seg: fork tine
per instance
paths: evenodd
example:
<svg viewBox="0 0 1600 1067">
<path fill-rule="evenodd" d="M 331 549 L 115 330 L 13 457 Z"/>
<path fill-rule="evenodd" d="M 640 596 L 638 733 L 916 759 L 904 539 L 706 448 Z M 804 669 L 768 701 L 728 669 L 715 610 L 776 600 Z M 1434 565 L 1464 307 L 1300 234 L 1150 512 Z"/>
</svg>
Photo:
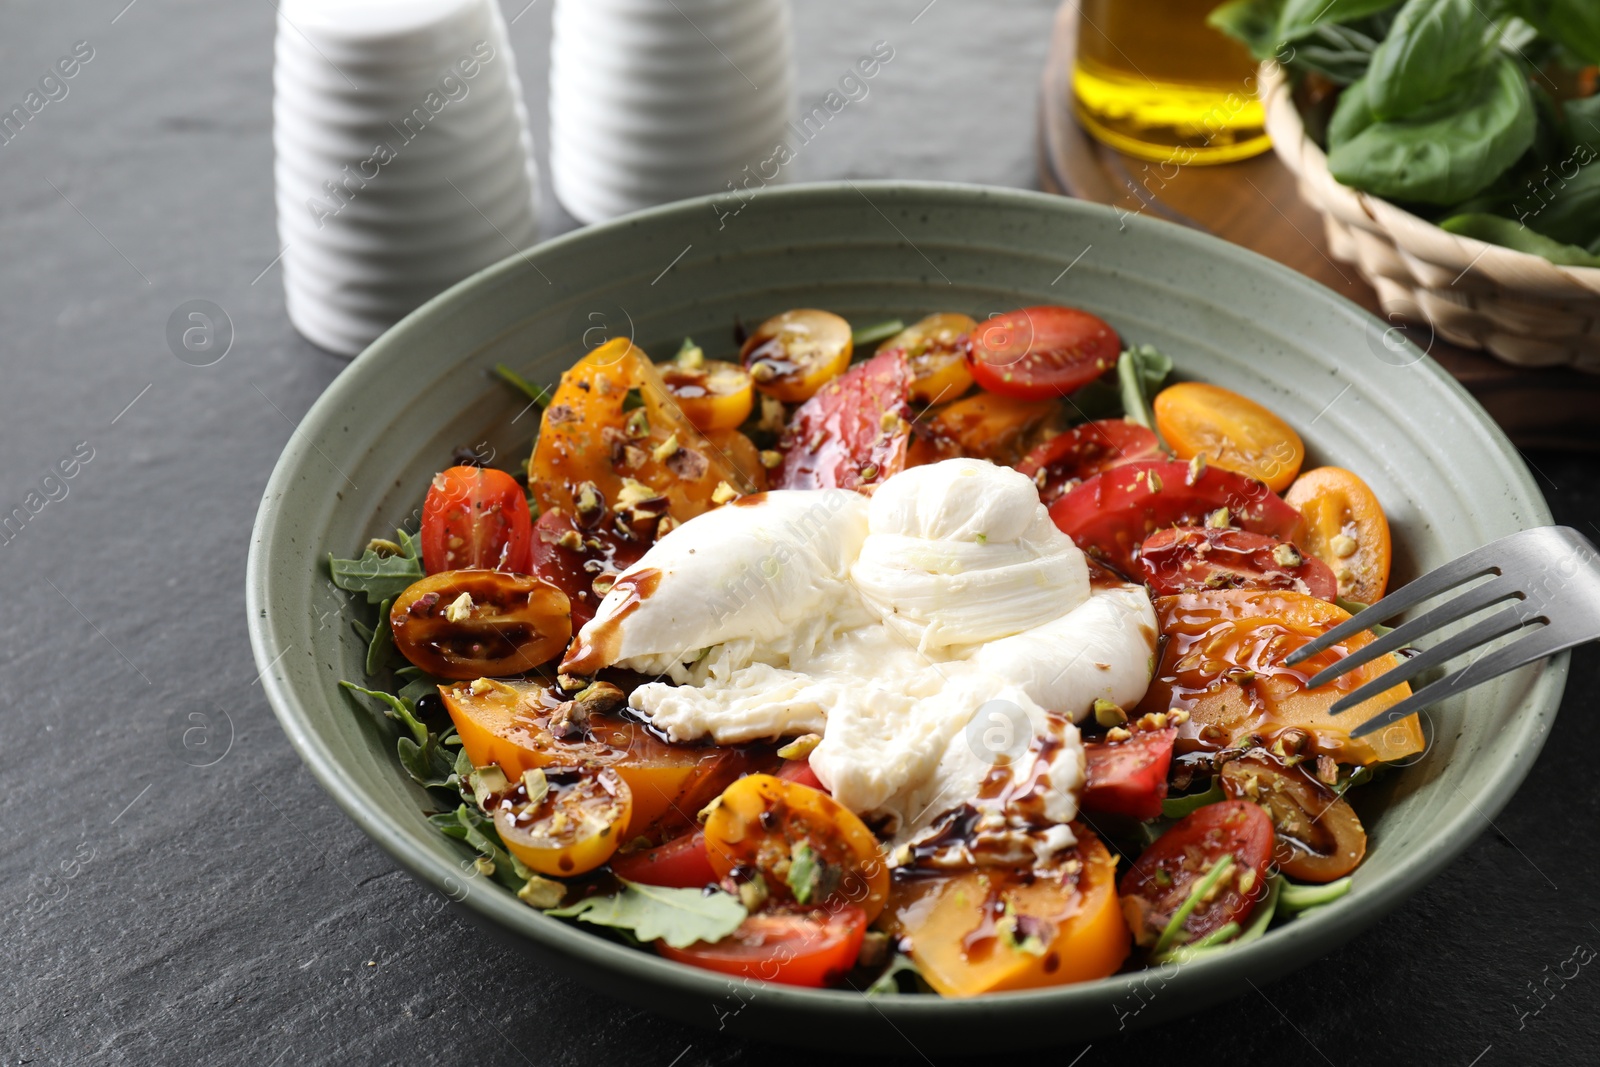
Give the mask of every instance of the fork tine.
<svg viewBox="0 0 1600 1067">
<path fill-rule="evenodd" d="M 1329 712 L 1337 714 L 1416 677 L 1422 672 L 1524 625 L 1527 620 L 1522 605 L 1516 605 L 1489 617 L 1362 685 L 1333 704 Z"/>
<path fill-rule="evenodd" d="M 1285 663 L 1291 666 L 1334 645 L 1371 626 L 1388 620 L 1421 602 L 1482 575 L 1500 572 L 1493 552 L 1501 543 L 1497 541 L 1469 553 L 1439 567 L 1406 585 L 1336 626 L 1286 657 Z"/>
<path fill-rule="evenodd" d="M 1534 633 L 1472 663 L 1458 671 L 1425 687 L 1388 709 L 1369 719 L 1351 732 L 1351 737 L 1361 737 L 1415 713 L 1425 707 L 1517 668 L 1583 643 L 1582 637 L 1562 632 L 1559 627 L 1546 625 Z"/>
<path fill-rule="evenodd" d="M 1476 587 L 1381 636 L 1362 648 L 1350 653 L 1311 677 L 1305 684 L 1307 688 L 1317 688 L 1348 672 L 1386 654 L 1413 643 L 1419 638 L 1457 620 L 1472 614 L 1502 600 L 1519 594 L 1510 578 L 1502 576 Z"/>
</svg>

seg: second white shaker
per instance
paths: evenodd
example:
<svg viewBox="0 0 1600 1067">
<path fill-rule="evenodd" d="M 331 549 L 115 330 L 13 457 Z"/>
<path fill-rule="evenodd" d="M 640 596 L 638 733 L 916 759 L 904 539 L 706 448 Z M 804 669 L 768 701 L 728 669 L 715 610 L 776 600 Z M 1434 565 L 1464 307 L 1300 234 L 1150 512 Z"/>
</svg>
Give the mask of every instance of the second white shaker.
<svg viewBox="0 0 1600 1067">
<path fill-rule="evenodd" d="M 792 34 L 787 0 L 557 0 L 553 16 L 550 100 L 551 177 L 556 196 L 574 217 L 589 224 L 663 202 L 722 191 L 741 177 L 743 168 L 768 158 L 784 136 L 794 90 Z"/>
</svg>

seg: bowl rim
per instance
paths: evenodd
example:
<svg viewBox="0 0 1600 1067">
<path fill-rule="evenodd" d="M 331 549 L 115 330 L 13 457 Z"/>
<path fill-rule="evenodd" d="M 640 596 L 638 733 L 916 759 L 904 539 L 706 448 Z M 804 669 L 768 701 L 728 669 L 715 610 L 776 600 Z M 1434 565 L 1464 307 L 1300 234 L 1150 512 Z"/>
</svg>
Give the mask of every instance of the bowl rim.
<svg viewBox="0 0 1600 1067">
<path fill-rule="evenodd" d="M 246 576 L 247 622 L 253 653 L 269 703 L 296 753 L 336 804 L 401 867 L 488 923 L 534 942 L 536 947 L 594 971 L 620 971 L 635 983 L 669 987 L 714 1002 L 728 999 L 735 980 L 643 952 L 542 914 L 499 887 L 462 894 L 456 866 L 413 844 L 411 831 L 364 796 L 315 738 L 314 723 L 297 703 L 290 680 L 276 669 L 287 646 L 278 638 L 266 579 L 281 512 L 272 505 L 315 451 L 317 432 L 417 325 L 491 281 L 537 269 L 536 257 L 588 241 L 595 234 L 616 233 L 661 219 L 703 211 L 726 194 L 714 194 L 647 209 L 560 235 L 491 265 L 435 296 L 388 330 L 345 367 L 299 421 L 267 483 L 253 529 Z M 1538 667 L 1512 723 L 1517 732 L 1510 755 L 1483 776 L 1480 788 L 1406 862 L 1329 905 L 1295 919 L 1295 938 L 1281 938 L 1282 928 L 1232 951 L 1184 965 L 1197 987 L 1238 967 L 1266 980 L 1305 964 L 1306 947 L 1329 952 L 1413 895 L 1478 837 L 1521 784 L 1547 737 L 1564 689 L 1569 653 Z M 955 1013 L 992 1023 L 1004 1015 L 1029 1016 L 1046 1007 L 1080 1010 L 1115 1002 L 1147 982 L 1150 968 L 1083 983 L 954 999 L 930 995 L 867 997 L 853 990 L 805 989 L 746 979 L 747 998 L 808 1016 L 879 1016 L 893 1024 Z M 1110 207 L 1035 191 L 964 183 L 891 180 L 849 180 L 768 187 L 759 195 L 792 202 L 858 199 L 866 192 L 920 195 L 956 208 L 984 201 L 1069 214 L 1112 215 Z M 1170 222 L 1141 215 L 1125 217 L 1123 224 L 1150 232 L 1151 239 L 1188 243 L 1219 259 L 1272 275 L 1291 290 L 1363 318 L 1374 318 L 1365 309 L 1311 279 L 1248 249 Z M 1432 359 L 1418 359 L 1435 385 L 1507 461 L 1519 499 L 1533 524 L 1551 524 L 1549 508 L 1516 449 L 1461 384 Z M 799 1043 L 823 1040 L 794 1034 Z"/>
</svg>

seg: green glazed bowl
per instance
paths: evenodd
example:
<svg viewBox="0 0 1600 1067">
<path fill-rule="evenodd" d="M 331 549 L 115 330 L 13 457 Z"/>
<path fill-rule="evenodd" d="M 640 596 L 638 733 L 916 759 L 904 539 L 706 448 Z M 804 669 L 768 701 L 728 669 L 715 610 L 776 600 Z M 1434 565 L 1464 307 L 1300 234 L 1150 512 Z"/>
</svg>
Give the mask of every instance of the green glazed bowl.
<svg viewBox="0 0 1600 1067">
<path fill-rule="evenodd" d="M 798 186 L 684 202 L 557 238 L 466 279 L 392 328 L 349 366 L 306 415 L 271 476 L 253 533 L 247 587 L 251 642 L 272 706 L 294 747 L 337 804 L 404 868 L 549 964 L 604 992 L 696 1024 L 782 1041 L 862 1052 L 985 1052 L 1067 1042 L 1191 1013 L 1312 962 L 1366 928 L 1437 874 L 1483 830 L 1528 772 L 1548 732 L 1566 679 L 1566 656 L 1503 677 L 1429 711 L 1431 751 L 1362 792 L 1371 848 L 1349 895 L 1246 946 L 1199 962 L 1065 987 L 952 1001 L 929 996 L 872 997 L 737 981 L 624 947 L 535 911 L 464 864 L 467 854 L 424 821 L 431 802 L 397 765 L 393 738 L 345 699 L 336 682 L 363 678 L 363 647 L 337 613 L 355 610 L 330 582 L 323 563 L 415 519 L 428 480 L 461 445 L 493 447 L 506 467 L 523 457 L 538 414 L 485 372 L 503 361 L 538 383 L 551 383 L 590 346 L 623 332 L 661 359 L 690 334 L 715 358 L 733 352 L 730 326 L 803 305 L 833 309 L 857 325 L 944 310 L 983 315 L 1041 302 L 1078 305 L 1105 317 L 1129 343 L 1152 343 L 1172 356 L 1181 375 L 1230 387 L 1274 409 L 1305 437 L 1309 466 L 1331 464 L 1357 471 L 1376 491 L 1394 527 L 1396 584 L 1502 535 L 1552 520 L 1519 455 L 1481 409 L 1444 371 L 1355 305 L 1267 259 L 1188 229 L 1071 200 L 1012 190 L 895 182 Z"/>
</svg>

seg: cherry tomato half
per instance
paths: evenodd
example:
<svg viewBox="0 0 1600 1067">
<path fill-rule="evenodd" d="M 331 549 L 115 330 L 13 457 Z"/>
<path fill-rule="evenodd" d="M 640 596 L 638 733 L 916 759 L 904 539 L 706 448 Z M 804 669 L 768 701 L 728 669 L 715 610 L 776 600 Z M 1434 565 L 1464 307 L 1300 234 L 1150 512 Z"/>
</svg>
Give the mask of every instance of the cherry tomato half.
<svg viewBox="0 0 1600 1067">
<path fill-rule="evenodd" d="M 1304 460 L 1304 446 L 1296 432 L 1278 416 L 1247 397 L 1208 383 L 1186 382 L 1168 387 L 1156 396 L 1152 406 L 1158 429 L 1180 459 L 1187 460 L 1201 454 L 1213 465 L 1261 480 L 1276 492 L 1281 492 L 1293 482 Z"/>
<path fill-rule="evenodd" d="M 798 909 L 751 914 L 731 935 L 714 943 L 700 941 L 678 950 L 658 940 L 656 949 L 668 959 L 723 973 L 804 987 L 821 987 L 834 983 L 851 970 L 859 955 L 867 924 L 864 912 L 858 907 L 846 906 L 836 909 Z"/>
<path fill-rule="evenodd" d="M 694 831 L 652 848 L 617 853 L 611 857 L 610 867 L 618 876 L 632 882 L 667 887 L 697 888 L 718 882 L 718 877 L 709 862 L 704 831 Z"/>
<path fill-rule="evenodd" d="M 751 375 L 740 365 L 724 361 L 704 361 L 690 368 L 674 361 L 656 365 L 668 393 L 684 416 L 702 431 L 738 429 L 749 416 L 753 407 L 753 385 Z"/>
<path fill-rule="evenodd" d="M 490 570 L 452 570 L 428 576 L 408 586 L 391 608 L 390 623 L 395 645 L 410 663 L 439 678 L 466 679 L 512 675 L 530 671 L 561 654 L 572 636 L 569 600 L 561 590 L 539 578 Z"/>
<path fill-rule="evenodd" d="M 1121 879 L 1120 890 L 1128 923 L 1140 945 L 1154 944 L 1200 880 L 1228 855 L 1234 864 L 1212 893 L 1200 901 L 1184 920 L 1178 944 L 1194 941 L 1234 921 L 1242 927 L 1268 891 L 1267 877 L 1273 853 L 1274 832 L 1270 817 L 1257 805 L 1246 801 L 1228 800 L 1204 806 L 1178 822 L 1147 848 Z"/>
<path fill-rule="evenodd" d="M 1323 467 L 1304 473 L 1290 488 L 1285 499 L 1303 514 L 1306 530 L 1303 541 L 1308 551 L 1324 561 L 1334 572 L 1340 596 L 1366 604 L 1374 603 L 1384 595 L 1390 571 L 1392 550 L 1390 530 L 1383 509 L 1371 489 L 1356 475 L 1340 468 Z"/>
<path fill-rule="evenodd" d="M 783 462 L 774 473 L 773 486 L 784 489 L 844 488 L 868 491 L 905 467 L 911 414 L 908 402 L 910 374 L 902 353 L 888 350 L 853 368 L 840 377 L 826 383 L 795 412 L 782 440 Z"/>
<path fill-rule="evenodd" d="M 514 783 L 510 791 L 488 799 L 485 805 L 506 848 L 527 866 L 545 875 L 568 876 L 585 873 L 599 867 L 615 852 L 631 816 L 632 798 L 628 785 L 613 768 L 592 763 L 575 766 L 552 766 L 533 771 Z M 544 785 L 543 795 L 530 797 L 527 782 L 530 777 Z"/>
<path fill-rule="evenodd" d="M 982 388 L 997 394 L 1030 400 L 1051 399 L 1069 394 L 1116 366 L 1121 349 L 1120 337 L 1103 319 L 1078 309 L 1048 305 L 1017 309 L 982 322 L 969 334 L 968 365 L 974 379 Z"/>
<path fill-rule="evenodd" d="M 830 792 L 817 776 L 810 766 L 808 758 L 797 760 L 786 760 L 774 773 L 777 777 L 803 785 L 825 793 Z"/>
<path fill-rule="evenodd" d="M 852 331 L 846 320 L 830 312 L 813 309 L 798 309 L 782 313 L 763 322 L 746 340 L 741 350 L 741 360 L 753 379 L 757 389 L 786 403 L 798 403 L 808 400 L 849 366 L 853 349 Z"/>
<path fill-rule="evenodd" d="M 1108 469 L 1133 461 L 1161 458 L 1160 443 L 1153 432 L 1136 423 L 1121 419 L 1106 419 L 1084 424 L 1054 437 L 1035 448 L 1017 467 L 1020 472 L 1033 478 L 1039 488 L 1042 502 L 1049 505 L 1075 483 Z"/>
<path fill-rule="evenodd" d="M 965 364 L 966 339 L 977 323 L 970 316 L 953 313 L 938 313 L 926 317 L 880 344 L 876 352 L 899 350 L 905 354 L 912 374 L 911 398 L 919 403 L 930 404 L 958 399 L 971 387 L 973 379 Z"/>
<path fill-rule="evenodd" d="M 1175 728 L 1136 731 L 1128 739 L 1117 742 L 1091 742 L 1084 745 L 1087 764 L 1086 783 L 1079 802 L 1085 811 L 1129 816 L 1141 820 L 1159 818 L 1168 789 L 1168 777 L 1176 734 Z"/>
<path fill-rule="evenodd" d="M 420 532 L 424 568 L 430 574 L 459 569 L 491 569 L 528 574 L 531 562 L 531 519 L 526 497 L 520 485 L 504 471 L 474 466 L 453 466 L 434 477 L 424 503 Z"/>
<path fill-rule="evenodd" d="M 1040 433 L 1062 415 L 1061 406 L 1056 401 L 1030 401 L 981 392 L 929 410 L 919 422 L 907 462 L 908 467 L 960 456 L 984 459 L 1003 465 L 1014 465 L 1032 448 Z"/>
<path fill-rule="evenodd" d="M 1144 579 L 1154 594 L 1165 595 L 1193 589 L 1239 588 L 1295 590 L 1326 600 L 1333 600 L 1337 589 L 1333 573 L 1322 561 L 1302 553 L 1290 542 L 1245 530 L 1192 527 L 1176 527 L 1158 531 L 1146 539 L 1140 550 L 1140 563 Z"/>
<path fill-rule="evenodd" d="M 710 863 L 723 878 L 738 866 L 752 868 L 761 874 L 773 899 L 805 905 L 850 903 L 863 907 L 870 922 L 881 912 L 889 890 L 889 873 L 876 838 L 860 819 L 826 793 L 767 774 L 745 776 L 726 788 L 704 824 Z"/>
<path fill-rule="evenodd" d="M 1306 762 L 1288 767 L 1265 749 L 1253 749 L 1241 757 L 1224 762 L 1220 772 L 1221 787 L 1227 796 L 1261 805 L 1273 822 L 1275 833 L 1275 862 L 1284 875 L 1302 881 L 1325 883 L 1346 876 L 1358 866 L 1366 851 L 1367 835 L 1356 813 L 1342 797 L 1306 772 Z"/>
<path fill-rule="evenodd" d="M 1141 544 L 1154 532 L 1168 526 L 1232 525 L 1293 542 L 1301 528 L 1301 515 L 1258 480 L 1210 466 L 1200 469 L 1176 461 L 1144 460 L 1121 465 L 1093 476 L 1065 494 L 1050 507 L 1051 519 L 1080 546 L 1131 577 L 1139 576 L 1138 557 Z"/>
<path fill-rule="evenodd" d="M 635 524 L 604 523 L 589 529 L 580 528 L 566 510 L 557 509 L 543 512 L 533 527 L 530 571 L 561 590 L 568 596 L 572 618 L 572 629 L 575 633 L 591 620 L 615 577 L 638 560 L 653 542 L 654 522 Z M 624 536 L 622 530 L 631 530 L 631 536 Z"/>
</svg>

